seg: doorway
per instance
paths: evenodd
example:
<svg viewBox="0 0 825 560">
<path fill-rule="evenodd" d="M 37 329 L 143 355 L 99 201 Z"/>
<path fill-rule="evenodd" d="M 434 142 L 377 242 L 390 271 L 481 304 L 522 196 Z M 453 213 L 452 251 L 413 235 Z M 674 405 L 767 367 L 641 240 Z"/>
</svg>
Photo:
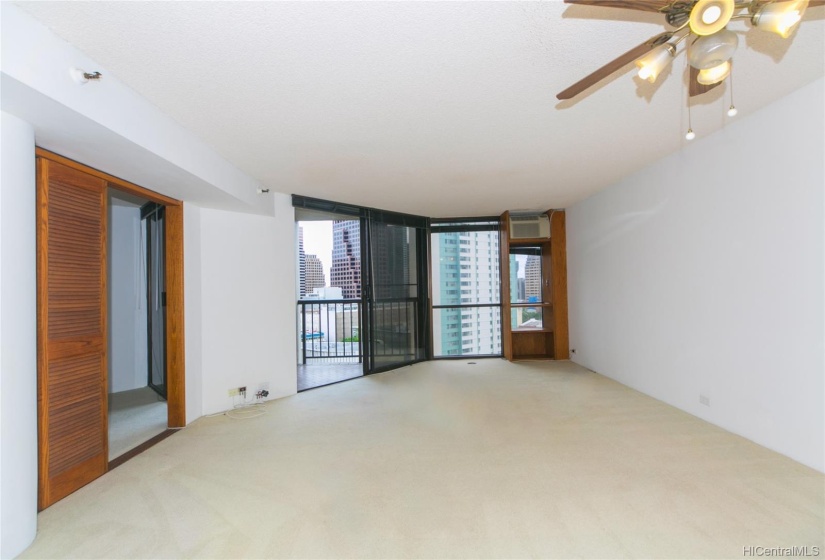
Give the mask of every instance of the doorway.
<svg viewBox="0 0 825 560">
<path fill-rule="evenodd" d="M 164 206 L 134 195 L 108 188 L 108 234 L 107 238 L 108 260 L 108 432 L 109 444 L 108 457 L 110 461 L 167 430 L 167 419 L 165 346 L 166 326 L 164 244 Z"/>
<path fill-rule="evenodd" d="M 298 268 L 298 391 L 397 368 L 427 359 L 429 355 L 428 315 L 428 222 L 426 218 L 337 203 L 293 195 L 296 221 Z M 322 264 L 326 257 L 330 263 L 326 276 Z M 328 225 L 324 228 L 314 227 L 322 222 Z"/>
<path fill-rule="evenodd" d="M 365 285 L 365 312 L 367 339 L 367 349 L 365 357 L 365 373 L 376 373 L 393 369 L 428 359 L 427 317 L 428 295 L 426 267 L 427 259 L 426 221 L 420 223 L 393 214 L 381 212 L 369 212 L 368 225 Z"/>
<path fill-rule="evenodd" d="M 108 194 L 111 190 L 143 199 L 133 204 L 139 209 L 147 200 L 164 206 L 163 251 L 166 331 L 163 339 L 166 373 L 164 383 L 167 401 L 166 426 L 171 429 L 186 425 L 184 352 L 183 263 L 183 203 L 37 147 L 37 296 L 38 509 L 42 510 L 105 473 L 116 464 L 109 462 L 109 308 L 108 239 L 110 226 Z M 148 329 L 147 342 L 141 353 L 147 361 L 146 384 L 148 388 Z M 172 432 L 166 431 L 145 444 L 149 445 Z M 121 461 L 140 450 L 141 446 L 117 459 Z M 133 292 L 132 306 L 141 297 Z"/>
<path fill-rule="evenodd" d="M 296 216 L 298 267 L 298 317 L 298 352 L 297 389 L 301 391 L 363 376 L 363 338 L 361 334 L 362 301 L 361 278 L 361 220 L 351 216 L 298 209 Z"/>
</svg>

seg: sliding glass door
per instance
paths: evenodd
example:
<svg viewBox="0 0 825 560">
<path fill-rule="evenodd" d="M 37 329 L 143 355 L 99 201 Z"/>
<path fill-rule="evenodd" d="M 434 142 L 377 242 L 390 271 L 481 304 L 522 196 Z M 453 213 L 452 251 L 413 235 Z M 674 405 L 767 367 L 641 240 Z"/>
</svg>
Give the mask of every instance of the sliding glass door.
<svg viewBox="0 0 825 560">
<path fill-rule="evenodd" d="M 148 385 L 165 399 L 167 395 L 166 373 L 166 298 L 165 265 L 165 208 L 157 203 L 149 202 L 141 208 L 142 227 L 145 243 L 146 296 L 148 319 Z"/>
<path fill-rule="evenodd" d="M 293 203 L 302 219 L 333 215 L 339 220 L 333 225 L 331 287 L 341 287 L 347 304 L 358 303 L 358 310 L 350 339 L 361 345 L 364 374 L 381 372 L 428 359 L 429 353 L 428 273 L 427 240 L 428 220 L 424 218 L 293 195 Z M 298 326 L 302 337 L 325 336 L 329 329 L 307 334 L 305 327 Z M 302 269 L 300 281 L 308 286 L 310 274 Z M 305 254 L 303 267 L 309 268 Z M 299 229 L 299 255 L 302 242 Z M 303 349 L 307 348 L 307 341 L 302 339 Z"/>
<path fill-rule="evenodd" d="M 385 213 L 368 218 L 367 255 L 369 277 L 366 284 L 366 294 L 368 341 L 368 358 L 365 363 L 365 372 L 370 373 L 391 369 L 426 359 L 427 355 L 425 310 L 427 289 L 423 265 L 426 248 L 425 235 L 426 221 L 411 226 L 395 222 L 394 217 Z"/>
</svg>

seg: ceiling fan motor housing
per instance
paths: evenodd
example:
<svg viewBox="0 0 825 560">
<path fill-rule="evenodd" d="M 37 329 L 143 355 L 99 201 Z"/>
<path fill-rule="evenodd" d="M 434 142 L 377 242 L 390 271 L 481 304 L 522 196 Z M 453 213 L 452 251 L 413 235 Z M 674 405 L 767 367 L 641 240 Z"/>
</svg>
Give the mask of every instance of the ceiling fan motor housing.
<svg viewBox="0 0 825 560">
<path fill-rule="evenodd" d="M 725 29 L 712 35 L 699 37 L 691 44 L 688 50 L 688 61 L 690 65 L 697 69 L 704 70 L 717 66 L 731 59 L 738 46 L 738 36 L 733 32 Z"/>
</svg>

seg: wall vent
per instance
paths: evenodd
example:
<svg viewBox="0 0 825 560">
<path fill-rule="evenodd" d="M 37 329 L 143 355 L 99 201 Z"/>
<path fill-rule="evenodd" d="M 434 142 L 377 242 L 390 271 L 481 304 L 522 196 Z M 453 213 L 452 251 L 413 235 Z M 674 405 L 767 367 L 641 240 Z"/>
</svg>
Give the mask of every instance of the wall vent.
<svg viewBox="0 0 825 560">
<path fill-rule="evenodd" d="M 550 222 L 547 214 L 540 214 L 538 215 L 510 215 L 510 239 L 517 239 L 550 238 Z"/>
</svg>

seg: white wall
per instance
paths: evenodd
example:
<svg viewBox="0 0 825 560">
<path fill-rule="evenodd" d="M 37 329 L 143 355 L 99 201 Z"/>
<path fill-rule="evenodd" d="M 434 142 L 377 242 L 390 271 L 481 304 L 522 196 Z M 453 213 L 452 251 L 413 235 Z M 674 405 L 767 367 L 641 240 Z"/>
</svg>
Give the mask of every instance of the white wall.
<svg viewBox="0 0 825 560">
<path fill-rule="evenodd" d="M 269 383 L 270 399 L 296 393 L 295 271 L 296 267 L 294 217 L 290 196 L 279 194 L 269 195 L 275 218 L 202 208 L 190 203 L 184 203 L 184 245 L 187 423 L 203 415 L 232 407 L 227 389 L 245 384 L 253 394 L 259 383 Z M 30 125 L 2 112 L 2 181 L 0 193 L 1 230 L 0 269 L 0 332 L 2 367 L 0 379 L 2 443 L 0 450 L 0 557 L 12 557 L 23 551 L 35 537 L 37 515 L 36 351 L 34 182 L 34 132 Z"/>
<path fill-rule="evenodd" d="M 191 203 L 184 203 L 184 306 L 185 354 L 185 376 L 186 422 L 190 423 L 203 415 L 202 320 L 202 253 L 200 207 Z"/>
<path fill-rule="evenodd" d="M 34 125 L 39 146 L 180 200 L 196 200 L 199 204 L 262 213 L 270 209 L 256 194 L 259 183 L 220 156 L 204 142 L 123 83 L 113 74 L 10 2 L 0 2 L 0 19 L 2 46 L 0 50 L 0 72 L 2 76 L 2 110 L 14 114 Z M 102 72 L 104 78 L 98 83 L 77 84 L 70 77 L 71 68 Z"/>
<path fill-rule="evenodd" d="M 261 383 L 269 383 L 270 399 L 296 393 L 296 366 L 295 231 L 294 216 L 290 196 L 274 193 L 275 213 L 275 217 L 255 216 L 204 208 L 200 210 L 201 232 L 201 285 L 203 414 L 230 409 L 233 403 L 227 392 L 231 387 L 247 386 L 249 398 Z"/>
<path fill-rule="evenodd" d="M 825 186 L 825 81 L 821 79 L 749 117 L 691 145 L 567 210 L 571 347 L 577 351 L 573 359 L 584 366 L 822 471 L 825 467 L 825 385 L 823 300 L 823 190 Z M 709 398 L 709 406 L 700 404 L 700 395 Z"/>
<path fill-rule="evenodd" d="M 36 529 L 37 499 L 36 334 L 35 198 L 34 131 L 29 124 L 5 113 L 0 113 L 0 221 L 0 433 L 2 440 L 0 451 L 0 558 L 11 558 L 22 552 L 34 539 Z"/>
<path fill-rule="evenodd" d="M 108 255 L 109 371 L 109 392 L 119 392 L 145 387 L 148 383 L 146 283 L 146 272 L 143 259 L 140 214 L 140 207 L 117 201 L 113 203 L 110 196 L 108 234 L 109 251 Z"/>
<path fill-rule="evenodd" d="M 2 443 L 0 453 L 0 557 L 17 556 L 35 535 L 37 478 L 34 178 L 34 144 L 38 145 L 185 202 L 184 217 L 187 423 L 204 413 L 229 407 L 226 388 L 269 381 L 272 398 L 295 393 L 294 250 L 294 220 L 288 196 L 262 197 L 255 194 L 259 183 L 216 154 L 212 149 L 117 80 L 115 76 L 10 3 L 1 2 L 0 11 L 2 47 L 0 61 L 2 124 L 1 246 L 0 285 L 0 356 L 3 362 L 0 377 Z M 100 83 L 80 86 L 68 79 L 70 66 L 101 71 L 105 77 Z M 270 216 L 262 219 L 223 211 L 204 211 L 201 207 L 232 209 Z M 233 297 L 235 308 L 225 309 L 227 297 Z M 216 275 L 201 285 L 201 273 Z"/>
</svg>

